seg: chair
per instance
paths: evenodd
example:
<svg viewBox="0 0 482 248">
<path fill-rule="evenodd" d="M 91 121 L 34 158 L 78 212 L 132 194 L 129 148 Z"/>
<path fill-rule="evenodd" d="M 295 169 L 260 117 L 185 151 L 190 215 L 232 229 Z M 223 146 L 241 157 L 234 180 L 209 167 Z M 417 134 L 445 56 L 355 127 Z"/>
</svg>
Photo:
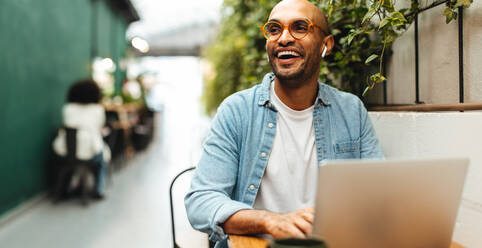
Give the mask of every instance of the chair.
<svg viewBox="0 0 482 248">
<path fill-rule="evenodd" d="M 152 141 L 154 128 L 154 112 L 146 107 L 138 110 L 138 114 L 139 118 L 137 123 L 133 126 L 131 131 L 132 135 L 132 143 L 137 152 L 147 148 L 151 141 Z"/>
<path fill-rule="evenodd" d="M 125 148 L 123 131 L 122 130 L 118 125 L 119 121 L 119 116 L 117 112 L 112 110 L 106 110 L 106 124 L 109 128 L 110 131 L 108 135 L 105 139 L 105 141 L 109 146 L 111 150 L 112 158 L 113 159 L 114 159 L 120 155 L 122 155 Z"/>
<path fill-rule="evenodd" d="M 113 158 L 113 149 L 116 143 L 117 135 L 111 126 L 107 125 L 103 128 L 103 140 L 105 144 L 107 144 L 108 147 L 110 151 L 110 159 L 112 162 Z M 114 168 L 112 164 L 109 164 L 108 168 L 107 169 L 107 182 L 110 186 L 113 182 L 112 176 L 114 171 Z"/>
<path fill-rule="evenodd" d="M 180 248 L 180 247 L 176 240 L 175 226 L 175 222 L 174 218 L 175 214 L 174 213 L 173 192 L 173 188 L 174 184 L 180 177 L 181 176 L 187 172 L 192 171 L 196 168 L 195 167 L 191 167 L 189 168 L 184 170 L 177 174 L 171 182 L 169 191 L 170 203 L 171 217 L 172 237 L 173 247 L 176 248 Z M 213 247 L 214 243 L 209 242 L 207 236 L 206 237 L 206 247 Z M 187 218 L 186 216 L 186 220 L 187 222 Z M 204 242 L 204 241 L 205 240 L 201 241 Z M 196 247 L 198 247 L 197 244 Z"/>
<path fill-rule="evenodd" d="M 54 201 L 58 202 L 67 188 L 67 194 L 73 178 L 76 177 L 79 179 L 79 184 L 81 198 L 83 205 L 88 205 L 89 194 L 93 191 L 93 187 L 89 187 L 89 181 L 95 182 L 95 178 L 97 171 L 97 165 L 90 161 L 76 159 L 77 143 L 77 130 L 73 128 L 64 127 L 66 134 L 66 141 L 67 153 L 58 174 L 57 181 L 54 191 Z"/>
</svg>

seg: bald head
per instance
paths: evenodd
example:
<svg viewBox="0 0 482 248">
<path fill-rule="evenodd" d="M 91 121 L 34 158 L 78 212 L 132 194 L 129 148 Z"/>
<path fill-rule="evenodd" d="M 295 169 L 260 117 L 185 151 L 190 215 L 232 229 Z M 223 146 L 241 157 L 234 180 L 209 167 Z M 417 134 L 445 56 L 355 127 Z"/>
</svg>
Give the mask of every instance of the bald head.
<svg viewBox="0 0 482 248">
<path fill-rule="evenodd" d="M 272 10 L 270 14 L 270 20 L 274 15 L 278 15 L 280 14 L 285 16 L 290 14 L 290 12 L 294 12 L 298 11 L 303 13 L 306 15 L 305 17 L 312 21 L 314 24 L 319 26 L 326 35 L 328 34 L 328 27 L 326 18 L 323 12 L 316 6 L 312 3 L 306 0 L 283 0 L 275 6 Z"/>
</svg>

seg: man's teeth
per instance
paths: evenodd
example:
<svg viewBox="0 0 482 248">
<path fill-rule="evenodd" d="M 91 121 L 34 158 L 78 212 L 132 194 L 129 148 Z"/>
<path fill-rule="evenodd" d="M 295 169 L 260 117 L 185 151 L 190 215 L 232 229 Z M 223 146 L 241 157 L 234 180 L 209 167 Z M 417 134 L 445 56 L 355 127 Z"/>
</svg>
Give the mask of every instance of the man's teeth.
<svg viewBox="0 0 482 248">
<path fill-rule="evenodd" d="M 294 51 L 282 51 L 278 53 L 277 57 L 279 58 L 283 56 L 293 56 L 298 57 L 300 56 L 299 53 L 298 53 Z"/>
</svg>

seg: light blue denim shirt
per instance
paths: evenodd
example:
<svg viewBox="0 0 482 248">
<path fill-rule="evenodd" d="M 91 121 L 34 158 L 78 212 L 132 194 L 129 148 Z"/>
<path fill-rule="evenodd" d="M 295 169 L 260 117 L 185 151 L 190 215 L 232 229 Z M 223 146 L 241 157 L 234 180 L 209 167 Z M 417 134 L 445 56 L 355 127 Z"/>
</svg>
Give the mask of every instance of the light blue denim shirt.
<svg viewBox="0 0 482 248">
<path fill-rule="evenodd" d="M 210 241 L 221 241 L 215 247 L 225 247 L 227 236 L 220 225 L 226 221 L 232 214 L 242 209 L 252 209 L 269 157 L 276 131 L 277 111 L 270 101 L 270 87 L 275 75 L 269 72 L 264 78 L 262 83 L 249 89 L 238 92 L 226 98 L 220 106 L 212 123 L 211 129 L 204 143 L 204 150 L 191 183 L 191 187 L 185 198 L 185 204 L 189 220 L 194 228 L 210 234 Z M 359 98 L 349 93 L 343 92 L 320 82 L 313 115 L 317 156 L 318 162 L 328 159 L 383 158 L 378 141 L 364 105 Z"/>
</svg>

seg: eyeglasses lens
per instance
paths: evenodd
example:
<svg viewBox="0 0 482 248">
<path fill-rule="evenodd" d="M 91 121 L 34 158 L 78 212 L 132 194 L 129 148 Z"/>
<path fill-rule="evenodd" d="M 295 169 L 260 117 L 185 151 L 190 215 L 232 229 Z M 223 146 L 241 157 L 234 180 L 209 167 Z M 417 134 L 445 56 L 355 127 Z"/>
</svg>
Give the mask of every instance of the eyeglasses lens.
<svg viewBox="0 0 482 248">
<path fill-rule="evenodd" d="M 296 39 L 301 39 L 306 36 L 309 30 L 309 23 L 303 20 L 297 20 L 299 21 L 295 21 L 289 25 L 289 31 L 292 36 Z M 267 39 L 272 40 L 277 40 L 280 36 L 283 31 L 283 27 L 280 23 L 274 22 L 267 22 L 264 27 L 263 30 Z"/>
<path fill-rule="evenodd" d="M 309 26 L 309 24 L 305 21 L 301 20 L 293 22 L 290 26 L 290 31 L 294 38 L 299 39 L 303 38 L 308 32 Z"/>
<path fill-rule="evenodd" d="M 282 32 L 283 28 L 282 27 L 279 23 L 271 22 L 273 23 L 267 23 L 265 26 L 264 31 L 266 35 L 269 40 L 274 40 L 278 38 Z"/>
</svg>

